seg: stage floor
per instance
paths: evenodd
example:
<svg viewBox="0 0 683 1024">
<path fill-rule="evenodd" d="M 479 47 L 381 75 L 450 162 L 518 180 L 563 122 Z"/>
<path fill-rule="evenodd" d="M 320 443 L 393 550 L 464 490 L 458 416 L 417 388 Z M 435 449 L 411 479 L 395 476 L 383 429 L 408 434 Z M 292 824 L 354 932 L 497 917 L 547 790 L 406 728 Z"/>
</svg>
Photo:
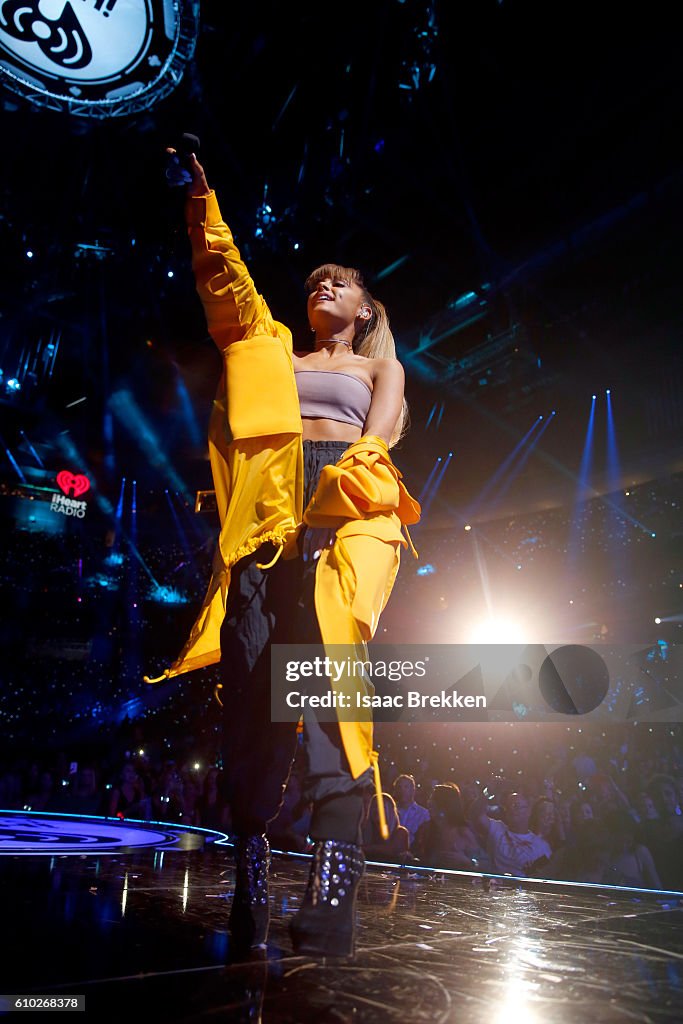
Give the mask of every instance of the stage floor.
<svg viewBox="0 0 683 1024">
<path fill-rule="evenodd" d="M 2 814 L 0 824 L 0 871 L 4 924 L 0 993 L 17 997 L 85 995 L 85 1012 L 76 1019 L 100 1022 L 143 1019 L 158 1022 L 254 1022 L 386 1024 L 390 1022 L 525 1024 L 680 1021 L 683 1017 L 683 897 L 524 881 L 489 882 L 476 876 L 369 867 L 359 893 L 359 947 L 355 959 L 318 961 L 291 955 L 286 924 L 298 906 L 308 872 L 308 858 L 274 855 L 271 891 L 272 930 L 267 961 L 253 964 L 230 964 L 227 919 L 234 878 L 230 848 L 220 844 L 221 835 L 156 826 Z"/>
</svg>

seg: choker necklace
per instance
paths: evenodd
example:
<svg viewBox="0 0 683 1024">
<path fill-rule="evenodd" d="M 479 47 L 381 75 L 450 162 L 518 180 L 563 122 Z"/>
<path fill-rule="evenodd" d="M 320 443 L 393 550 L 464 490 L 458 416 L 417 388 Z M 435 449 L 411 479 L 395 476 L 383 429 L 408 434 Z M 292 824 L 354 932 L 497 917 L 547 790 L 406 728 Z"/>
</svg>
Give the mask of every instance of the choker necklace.
<svg viewBox="0 0 683 1024">
<path fill-rule="evenodd" d="M 321 347 L 328 344 L 332 343 L 337 344 L 342 344 L 346 346 L 351 352 L 352 350 L 353 343 L 342 339 L 326 339 L 319 343 Z"/>
</svg>

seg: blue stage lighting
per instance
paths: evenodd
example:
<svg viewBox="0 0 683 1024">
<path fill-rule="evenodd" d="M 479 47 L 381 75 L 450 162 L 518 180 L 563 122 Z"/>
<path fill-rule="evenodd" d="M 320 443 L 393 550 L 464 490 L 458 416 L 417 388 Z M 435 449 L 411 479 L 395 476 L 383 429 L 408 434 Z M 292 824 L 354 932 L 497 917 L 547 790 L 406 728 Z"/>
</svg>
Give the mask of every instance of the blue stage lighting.
<svg viewBox="0 0 683 1024">
<path fill-rule="evenodd" d="M 21 385 L 20 381 L 16 378 L 9 378 L 6 383 L 6 387 L 7 391 L 13 392 L 17 392 L 21 390 Z"/>
<path fill-rule="evenodd" d="M 156 428 L 148 421 L 128 389 L 122 388 L 111 395 L 109 399 L 109 407 L 123 428 L 133 437 L 153 468 L 164 475 L 173 486 L 184 494 L 187 494 L 187 488 L 163 449 L 163 443 Z"/>
<path fill-rule="evenodd" d="M 88 580 L 85 585 L 91 588 L 98 588 L 115 591 L 119 589 L 120 584 L 118 580 L 101 573 L 95 575 Z"/>
<path fill-rule="evenodd" d="M 189 598 L 176 589 L 172 587 L 161 585 L 157 585 L 150 591 L 149 598 L 152 602 L 167 604 L 183 604 L 188 603 Z"/>
<path fill-rule="evenodd" d="M 497 491 L 493 501 L 494 505 L 498 502 L 509 486 L 512 480 L 517 474 L 519 470 L 519 465 L 513 469 L 514 464 L 520 457 L 525 445 L 530 442 L 532 449 L 536 442 L 531 442 L 532 435 L 539 430 L 538 437 L 545 427 L 538 429 L 543 417 L 539 415 L 526 433 L 519 441 L 498 467 L 474 501 L 467 510 L 467 518 L 471 517 L 485 501 L 490 502 L 489 495 Z"/>
<path fill-rule="evenodd" d="M 610 389 L 606 389 L 606 394 L 608 395 L 612 394 L 611 393 Z"/>
<path fill-rule="evenodd" d="M 427 563 L 416 570 L 416 574 L 422 576 L 433 575 L 436 571 L 435 567 L 431 564 Z"/>
<path fill-rule="evenodd" d="M 186 534 L 175 507 L 168 489 L 165 494 L 168 505 L 185 554 L 186 562 L 194 562 L 194 557 L 190 548 Z M 177 494 L 176 499 L 181 500 Z"/>
<path fill-rule="evenodd" d="M 594 393 L 592 396 L 592 400 L 594 401 L 596 400 L 596 396 Z"/>
<path fill-rule="evenodd" d="M 463 308 L 473 302 L 477 297 L 476 292 L 470 291 L 465 293 L 455 300 L 455 302 L 451 304 L 452 308 L 459 309 Z"/>
<path fill-rule="evenodd" d="M 376 274 L 374 280 L 377 281 L 384 279 L 394 272 L 410 259 L 410 255 L 408 252 L 392 262 Z"/>
<path fill-rule="evenodd" d="M 171 270 L 170 269 L 167 273 L 167 277 L 169 278 L 173 278 L 174 276 L 174 272 Z"/>
<path fill-rule="evenodd" d="M 34 255 L 34 252 L 31 250 L 27 250 L 26 252 L 26 256 L 28 259 L 32 259 Z"/>
<path fill-rule="evenodd" d="M 453 456 L 453 452 L 449 452 L 448 456 L 444 461 L 440 456 L 437 457 L 438 473 L 431 473 L 429 478 L 422 490 L 419 499 L 422 506 L 422 519 L 424 520 L 439 489 L 444 476 Z"/>
</svg>

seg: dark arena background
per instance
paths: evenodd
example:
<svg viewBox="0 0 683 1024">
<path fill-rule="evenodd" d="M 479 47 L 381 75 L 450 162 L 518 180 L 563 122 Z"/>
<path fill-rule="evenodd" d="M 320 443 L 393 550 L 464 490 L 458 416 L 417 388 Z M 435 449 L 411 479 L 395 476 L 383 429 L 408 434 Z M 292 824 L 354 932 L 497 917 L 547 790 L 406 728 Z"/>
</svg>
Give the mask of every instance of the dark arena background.
<svg viewBox="0 0 683 1024">
<path fill-rule="evenodd" d="M 680 35 L 667 5 L 540 5 L 514 1 L 383 0 L 335 5 L 173 0 L 0 0 L 1 247 L 0 360 L 1 680 L 0 865 L 5 911 L 0 1013 L 83 1009 L 91 1021 L 422 1022 L 652 1022 L 680 1020 L 683 989 L 683 702 L 680 657 L 683 621 L 683 401 L 681 288 L 683 192 Z M 375 641 L 390 645 L 520 644 L 526 663 L 541 646 L 604 649 L 630 660 L 600 706 L 548 708 L 533 681 L 512 676 L 478 721 L 398 717 L 375 724 L 383 788 L 396 797 L 398 775 L 414 777 L 417 803 L 435 814 L 434 787 L 457 782 L 466 812 L 485 792 L 490 817 L 503 818 L 513 792 L 533 807 L 531 829 L 545 835 L 553 855 L 533 872 L 495 870 L 483 849 L 465 865 L 415 844 L 395 857 L 366 829 L 368 867 L 358 897 L 359 943 L 354 960 L 292 956 L 286 927 L 301 898 L 310 849 L 296 763 L 279 817 L 273 824 L 272 930 L 267 959 L 245 964 L 232 957 L 227 924 L 234 883 L 230 817 L 221 797 L 221 715 L 211 668 L 148 687 L 179 652 L 205 592 L 218 530 L 205 435 L 221 364 L 192 282 L 180 191 L 166 185 L 164 150 L 194 132 L 211 182 L 260 291 L 302 349 L 309 344 L 303 280 L 325 260 L 361 268 L 370 289 L 388 308 L 405 377 L 412 427 L 392 456 L 424 512 L 412 535 L 419 559 L 406 554 Z"/>
</svg>

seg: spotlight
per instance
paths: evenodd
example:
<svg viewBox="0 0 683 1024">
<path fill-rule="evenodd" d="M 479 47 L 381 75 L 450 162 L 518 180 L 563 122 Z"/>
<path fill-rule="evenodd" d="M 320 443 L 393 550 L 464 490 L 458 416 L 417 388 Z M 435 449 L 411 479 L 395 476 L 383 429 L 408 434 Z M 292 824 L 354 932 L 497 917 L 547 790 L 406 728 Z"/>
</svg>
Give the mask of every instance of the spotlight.
<svg viewBox="0 0 683 1024">
<path fill-rule="evenodd" d="M 654 532 L 652 532 L 651 535 L 652 538 L 655 538 L 656 537 L 656 533 Z"/>
<path fill-rule="evenodd" d="M 28 259 L 32 259 L 34 255 L 34 252 L 31 250 L 27 250 L 26 252 L 26 256 Z"/>
<path fill-rule="evenodd" d="M 495 618 L 491 618 L 481 623 L 472 630 L 469 642 L 475 644 L 519 644 L 524 643 L 526 639 L 521 626 L 513 621 Z"/>
<path fill-rule="evenodd" d="M 472 528 L 470 524 L 466 524 L 464 528 L 466 532 L 467 531 L 470 531 Z"/>
<path fill-rule="evenodd" d="M 592 396 L 592 400 L 596 400 L 596 396 L 594 393 Z"/>
<path fill-rule="evenodd" d="M 662 621 L 660 617 L 655 617 L 654 621 L 657 625 L 661 624 L 661 620 Z"/>
<path fill-rule="evenodd" d="M 171 270 L 170 269 L 167 273 L 167 277 L 169 278 L 173 278 L 174 276 L 174 272 Z"/>
<path fill-rule="evenodd" d="M 17 392 L 21 389 L 21 385 L 20 381 L 16 378 L 9 378 L 6 383 L 6 387 L 7 391 L 13 392 Z"/>
<path fill-rule="evenodd" d="M 610 395 L 611 393 L 610 389 L 606 389 L 606 395 Z"/>
</svg>

